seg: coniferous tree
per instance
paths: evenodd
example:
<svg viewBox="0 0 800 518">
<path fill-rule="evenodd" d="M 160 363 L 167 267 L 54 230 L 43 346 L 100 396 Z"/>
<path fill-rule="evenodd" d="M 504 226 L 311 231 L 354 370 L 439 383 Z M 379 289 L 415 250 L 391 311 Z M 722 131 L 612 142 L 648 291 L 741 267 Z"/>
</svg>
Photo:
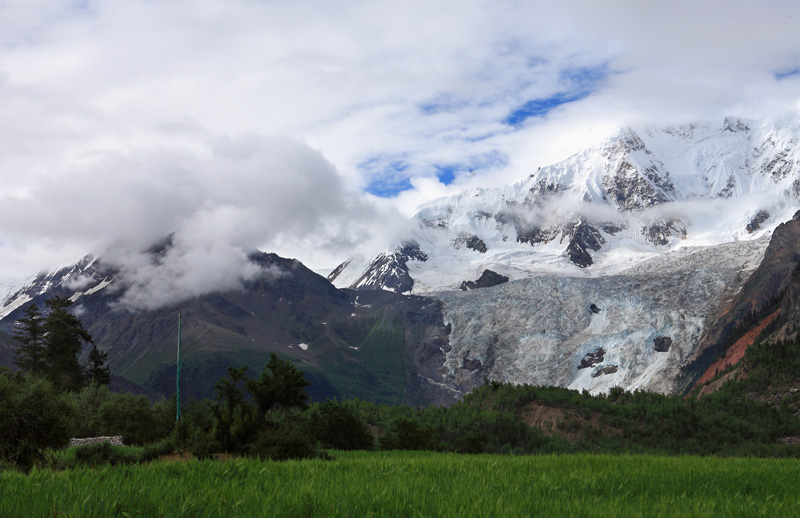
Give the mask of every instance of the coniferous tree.
<svg viewBox="0 0 800 518">
<path fill-rule="evenodd" d="M 67 311 L 73 302 L 63 297 L 56 296 L 44 302 L 51 311 L 44 323 L 46 354 L 49 379 L 59 388 L 72 391 L 80 389 L 84 383 L 83 369 L 78 362 L 77 358 L 84 342 L 92 343 L 92 338 L 78 318 Z"/>
<path fill-rule="evenodd" d="M 105 364 L 107 357 L 107 353 L 99 350 L 94 344 L 88 356 L 88 361 L 86 369 L 86 374 L 87 382 L 91 384 L 102 385 L 108 385 L 111 380 L 109 368 Z"/>
<path fill-rule="evenodd" d="M 305 392 L 305 387 L 311 384 L 303 377 L 303 373 L 287 360 L 280 360 L 275 353 L 271 353 L 269 361 L 258 379 L 247 381 L 247 387 L 253 395 L 255 401 L 262 416 L 275 405 L 287 408 L 296 407 L 302 409 L 308 409 L 306 401 L 308 397 Z"/>
<path fill-rule="evenodd" d="M 44 338 L 43 318 L 37 304 L 31 304 L 24 309 L 24 316 L 17 321 L 13 337 L 23 345 L 15 352 L 15 364 L 23 371 L 38 376 L 44 376 L 47 372 L 46 350 Z"/>
</svg>

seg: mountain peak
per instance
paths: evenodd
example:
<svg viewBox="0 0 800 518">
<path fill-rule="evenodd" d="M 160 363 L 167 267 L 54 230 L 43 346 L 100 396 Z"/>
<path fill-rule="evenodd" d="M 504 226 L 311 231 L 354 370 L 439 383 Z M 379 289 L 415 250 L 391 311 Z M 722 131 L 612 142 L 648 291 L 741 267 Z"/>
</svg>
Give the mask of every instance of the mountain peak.
<svg viewBox="0 0 800 518">
<path fill-rule="evenodd" d="M 730 116 L 715 124 L 691 123 L 679 126 L 636 129 L 625 126 L 599 144 L 583 150 L 561 162 L 542 167 L 511 184 L 497 189 L 471 189 L 422 205 L 414 218 L 420 224 L 414 239 L 430 260 L 409 263 L 401 268 L 413 282 L 412 292 L 455 289 L 487 268 L 514 279 L 548 275 L 609 275 L 655 255 L 688 246 L 707 246 L 761 237 L 800 207 L 800 125 L 800 112 L 779 120 L 758 122 Z M 356 280 L 377 267 L 370 258 L 343 265 L 333 280 L 340 287 L 342 279 Z M 481 253 L 460 245 L 467 239 L 482 243 Z M 364 286 L 382 287 L 373 275 Z M 378 262 L 387 266 L 388 255 Z"/>
</svg>

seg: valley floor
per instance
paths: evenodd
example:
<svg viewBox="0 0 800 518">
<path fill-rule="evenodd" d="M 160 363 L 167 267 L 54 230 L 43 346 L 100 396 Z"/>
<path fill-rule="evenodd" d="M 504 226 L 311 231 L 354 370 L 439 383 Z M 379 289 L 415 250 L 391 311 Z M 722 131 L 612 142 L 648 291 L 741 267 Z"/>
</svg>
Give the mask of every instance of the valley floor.
<svg viewBox="0 0 800 518">
<path fill-rule="evenodd" d="M 267 462 L 250 460 L 166 462 L 65 471 L 34 470 L 30 475 L 0 471 L 0 510 L 6 516 L 373 516 L 800 516 L 800 460 L 792 459 L 585 455 L 535 456 L 463 455 L 421 452 L 333 452 L 334 460 Z"/>
</svg>

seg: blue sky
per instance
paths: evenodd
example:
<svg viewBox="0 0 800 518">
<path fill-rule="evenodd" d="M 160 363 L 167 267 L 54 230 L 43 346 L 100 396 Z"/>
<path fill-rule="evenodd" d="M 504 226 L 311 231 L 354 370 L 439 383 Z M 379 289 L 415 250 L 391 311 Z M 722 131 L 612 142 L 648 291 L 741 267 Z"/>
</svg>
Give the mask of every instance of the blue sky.
<svg viewBox="0 0 800 518">
<path fill-rule="evenodd" d="M 461 0 L 391 2 L 384 0 L 266 2 L 259 0 L 88 0 L 76 2 L 44 1 L 1 3 L 0 9 L 0 278 L 69 262 L 84 253 L 124 241 L 134 246 L 163 231 L 212 227 L 231 235 L 229 252 L 255 244 L 314 262 L 335 261 L 356 245 L 375 246 L 420 204 L 463 188 L 500 186 L 598 142 L 616 127 L 630 123 L 666 124 L 721 119 L 725 116 L 768 117 L 797 107 L 800 100 L 800 5 L 794 1 L 677 0 L 673 2 Z M 236 182 L 228 181 L 239 167 L 252 173 Z M 19 211 L 37 215 L 20 222 Z"/>
</svg>

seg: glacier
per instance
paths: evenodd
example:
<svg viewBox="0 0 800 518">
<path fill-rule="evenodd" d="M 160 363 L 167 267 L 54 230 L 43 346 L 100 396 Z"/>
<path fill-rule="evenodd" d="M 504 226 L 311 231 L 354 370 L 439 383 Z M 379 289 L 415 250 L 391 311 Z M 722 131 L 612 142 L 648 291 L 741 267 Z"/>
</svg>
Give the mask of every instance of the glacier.
<svg viewBox="0 0 800 518">
<path fill-rule="evenodd" d="M 760 262 L 770 238 L 766 236 L 759 239 L 671 252 L 645 262 L 619 274 L 599 277 L 538 277 L 518 280 L 480 290 L 436 292 L 435 297 L 443 301 L 445 322 L 452 326 L 440 380 L 462 394 L 483 383 L 485 379 L 522 384 L 563 386 L 593 393 L 606 392 L 614 386 L 668 393 L 677 392 L 682 367 L 689 361 L 706 326 L 713 317 L 717 307 L 729 300 Z M 580 369 L 581 360 L 602 349 L 602 361 Z M 660 337 L 670 344 L 665 352 L 656 351 L 655 342 Z"/>
<path fill-rule="evenodd" d="M 623 128 L 607 139 L 559 163 L 543 167 L 502 188 L 469 189 L 421 206 L 413 219 L 416 224 L 414 238 L 370 258 L 351 258 L 328 277 L 336 286 L 357 289 L 383 289 L 441 299 L 451 331 L 444 361 L 431 383 L 445 384 L 461 395 L 487 380 L 562 386 L 599 393 L 616 386 L 670 393 L 681 389 L 683 369 L 692 359 L 703 332 L 760 262 L 773 229 L 800 209 L 800 112 L 794 110 L 769 121 L 756 121 L 729 117 L 718 123 L 695 123 L 664 128 Z M 461 292 L 488 272 L 495 278 L 508 277 L 509 283 Z"/>
</svg>

